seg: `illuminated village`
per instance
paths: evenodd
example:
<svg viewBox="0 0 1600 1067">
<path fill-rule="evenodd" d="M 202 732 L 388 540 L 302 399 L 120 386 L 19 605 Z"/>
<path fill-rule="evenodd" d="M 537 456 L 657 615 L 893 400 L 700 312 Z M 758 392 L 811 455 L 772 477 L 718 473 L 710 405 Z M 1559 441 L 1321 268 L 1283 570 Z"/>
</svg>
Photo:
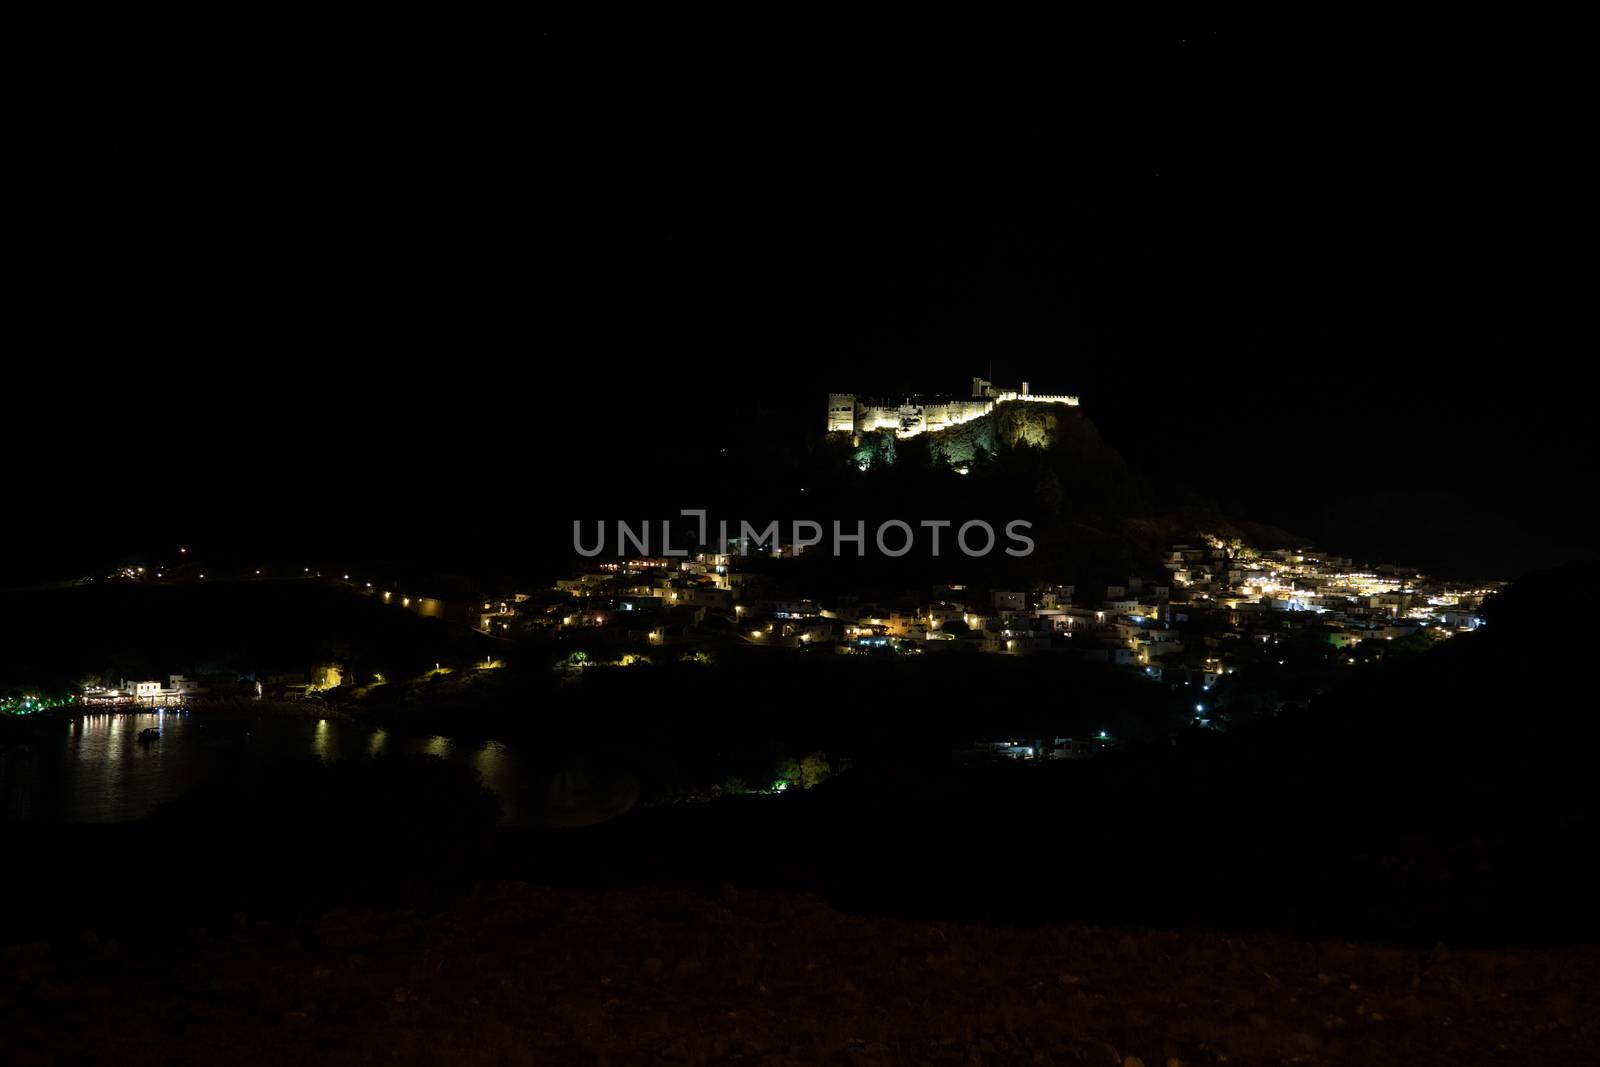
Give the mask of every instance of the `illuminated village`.
<svg viewBox="0 0 1600 1067">
<path fill-rule="evenodd" d="M 1557 652 L 1557 621 L 1600 569 L 1600 529 L 1573 477 L 1595 466 L 1589 397 L 1562 360 L 1587 309 L 1578 256 L 1592 195 L 1581 159 L 1586 39 L 1551 19 L 1283 17 L 1184 7 L 1098 33 L 1088 20 L 803 20 L 538 20 L 533 30 L 433 17 L 205 25 L 206 48 L 156 10 L 26 37 L 46 77 L 14 110 L 14 330 L 0 579 L 0 1065 L 292 1065 L 1414 1067 L 1600 1063 L 1593 686 Z"/>
<path fill-rule="evenodd" d="M 479 623 L 485 627 L 516 625 L 582 639 L 595 645 L 709 648 L 726 641 L 841 654 L 945 654 L 966 651 L 1004 655 L 1060 655 L 1132 668 L 1155 680 L 1210 688 L 1258 650 L 1296 640 L 1352 652 L 1365 643 L 1418 637 L 1441 639 L 1482 624 L 1476 609 L 1493 589 L 1430 580 L 1414 571 L 1388 566 L 1360 570 L 1351 561 L 1306 549 L 1264 552 L 1212 537 L 1200 545 L 1175 545 L 1162 575 L 1129 577 L 1125 583 L 1089 591 L 1058 584 L 1026 589 L 981 589 L 958 584 L 905 594 L 903 605 L 769 598 L 760 579 L 739 570 L 740 554 L 698 554 L 691 559 L 641 558 L 606 563 L 560 582 L 553 592 L 501 603 Z M 793 558 L 792 546 L 780 545 L 771 556 Z"/>
<path fill-rule="evenodd" d="M 491 590 L 470 601 L 433 590 L 306 567 L 281 573 L 256 569 L 241 579 L 323 581 L 402 611 L 477 631 L 497 640 L 548 643 L 575 668 L 687 660 L 710 662 L 729 650 L 767 649 L 778 655 L 1053 657 L 1125 671 L 1151 683 L 1193 693 L 1192 722 L 1201 729 L 1224 723 L 1237 681 L 1305 667 L 1306 659 L 1347 666 L 1378 659 L 1395 646 L 1412 650 L 1481 626 L 1480 605 L 1497 587 L 1432 580 L 1410 567 L 1364 565 L 1308 547 L 1263 549 L 1233 538 L 1197 532 L 1190 543 L 1172 544 L 1160 565 L 1092 589 L 1051 581 L 1048 573 L 1015 588 L 954 583 L 867 594 L 803 594 L 784 571 L 816 541 L 782 540 L 774 523 L 768 539 L 721 525 L 720 542 L 710 541 L 702 512 L 698 549 L 672 551 L 667 529 L 651 553 L 648 530 L 633 545 L 643 553 L 598 558 L 544 590 Z M 63 699 L 89 705 L 181 706 L 228 694 L 257 699 L 308 699 L 342 686 L 382 684 L 384 677 L 352 678 L 340 663 L 322 663 L 296 672 L 242 675 L 230 667 L 174 663 L 164 679 L 104 677 Z M 930 436 L 944 441 L 977 425 L 991 430 L 997 409 L 1078 408 L 1078 397 L 1033 394 L 1027 382 L 1012 391 L 974 377 L 971 398 L 952 400 L 913 396 L 894 406 L 863 401 L 851 394 L 828 395 L 828 435 Z M 104 578 L 117 583 L 203 582 L 180 548 L 178 557 L 162 564 L 126 566 Z M 989 746 L 1010 757 L 1085 753 L 1081 743 L 1058 737 L 1054 745 L 1012 739 Z M 435 665 L 438 672 L 495 670 L 500 664 L 491 654 L 469 663 Z M 6 709 L 21 713 L 44 709 L 50 701 L 30 692 Z"/>
</svg>

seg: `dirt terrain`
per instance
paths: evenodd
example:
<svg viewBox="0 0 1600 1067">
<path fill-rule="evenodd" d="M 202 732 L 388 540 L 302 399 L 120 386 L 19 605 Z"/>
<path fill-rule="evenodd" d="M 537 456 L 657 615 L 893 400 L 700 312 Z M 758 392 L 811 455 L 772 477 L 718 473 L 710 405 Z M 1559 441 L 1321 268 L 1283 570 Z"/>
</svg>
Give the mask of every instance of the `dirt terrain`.
<svg viewBox="0 0 1600 1067">
<path fill-rule="evenodd" d="M 1073 927 L 1024 930 L 858 918 L 798 897 L 723 891 L 719 898 L 666 890 L 593 895 L 502 883 L 440 910 L 335 912 L 293 920 L 237 914 L 220 926 L 185 927 L 181 902 L 115 940 L 89 932 L 11 938 L 5 948 L 0 1010 L 7 1061 L 23 1064 L 66 1062 L 392 1063 L 397 1062 L 655 1063 L 1426 1064 L 1591 1062 L 1599 1034 L 1600 950 L 1460 952 L 1295 942 L 1269 936 L 1235 937 Z"/>
</svg>

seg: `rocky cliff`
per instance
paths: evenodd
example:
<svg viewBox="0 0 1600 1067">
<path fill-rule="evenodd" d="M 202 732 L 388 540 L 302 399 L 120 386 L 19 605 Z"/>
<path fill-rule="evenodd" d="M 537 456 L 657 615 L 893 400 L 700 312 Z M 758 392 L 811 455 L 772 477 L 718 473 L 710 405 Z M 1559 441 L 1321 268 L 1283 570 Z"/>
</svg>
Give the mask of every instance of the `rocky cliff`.
<svg viewBox="0 0 1600 1067">
<path fill-rule="evenodd" d="M 1094 459 L 1116 459 L 1116 453 L 1105 444 L 1094 425 L 1080 409 L 1063 405 L 1009 401 L 998 405 L 987 415 L 948 429 L 932 431 L 914 439 L 927 448 L 932 459 L 953 466 L 967 465 L 983 454 L 1023 445 L 1038 448 L 1063 447 Z M 888 431 L 863 433 L 855 457 L 862 466 L 894 462 L 899 441 Z"/>
</svg>

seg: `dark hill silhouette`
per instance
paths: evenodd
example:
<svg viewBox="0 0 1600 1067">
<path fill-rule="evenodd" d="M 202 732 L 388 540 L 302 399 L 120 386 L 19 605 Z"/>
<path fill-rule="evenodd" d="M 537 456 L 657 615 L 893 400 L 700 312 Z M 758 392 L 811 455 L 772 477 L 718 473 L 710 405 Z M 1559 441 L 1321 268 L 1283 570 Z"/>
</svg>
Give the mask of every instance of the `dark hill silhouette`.
<svg viewBox="0 0 1600 1067">
<path fill-rule="evenodd" d="M 160 678 L 211 664 L 241 672 L 304 672 L 317 662 L 339 661 L 362 679 L 376 672 L 399 676 L 419 673 L 440 660 L 471 661 L 487 641 L 458 624 L 420 616 L 319 579 L 232 581 L 149 584 L 109 581 L 74 587 L 7 591 L 0 595 L 0 685 L 66 690 L 88 674 L 115 671 L 127 678 Z"/>
<path fill-rule="evenodd" d="M 875 760 L 789 801 L 751 798 L 696 808 L 641 812 L 560 844 L 574 850 L 567 866 L 603 878 L 629 878 L 636 863 L 654 877 L 808 884 L 857 909 L 1026 922 L 1090 921 L 1188 927 L 1276 928 L 1313 936 L 1355 936 L 1413 943 L 1581 943 L 1600 936 L 1588 853 L 1598 827 L 1588 772 L 1596 739 L 1582 680 L 1555 667 L 1544 637 L 1549 608 L 1588 569 L 1570 568 L 1526 578 L 1487 609 L 1492 625 L 1421 656 L 1384 662 L 1334 688 L 1305 712 L 1257 723 L 1227 735 L 1195 734 L 1174 745 L 1151 743 L 1081 764 L 965 769 Z M 1036 691 L 1015 699 L 1049 702 L 1052 694 Z M 874 694 L 857 693 L 862 707 L 872 707 Z"/>
</svg>

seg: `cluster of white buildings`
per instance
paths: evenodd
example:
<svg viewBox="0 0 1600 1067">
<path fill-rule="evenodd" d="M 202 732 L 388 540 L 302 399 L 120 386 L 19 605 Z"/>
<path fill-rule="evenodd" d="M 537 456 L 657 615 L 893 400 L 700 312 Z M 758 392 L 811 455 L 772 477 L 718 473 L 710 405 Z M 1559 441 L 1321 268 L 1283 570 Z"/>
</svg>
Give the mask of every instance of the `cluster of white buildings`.
<svg viewBox="0 0 1600 1067">
<path fill-rule="evenodd" d="M 1351 560 L 1307 548 L 1258 551 L 1242 544 L 1213 538 L 1201 545 L 1174 545 L 1166 565 L 1174 583 L 1192 605 L 1225 611 L 1231 629 L 1242 631 L 1278 628 L 1270 618 L 1276 613 L 1291 613 L 1306 622 L 1323 641 L 1336 647 L 1349 647 L 1373 640 L 1392 641 L 1425 632 L 1443 636 L 1475 629 L 1483 623 L 1479 608 L 1499 587 L 1499 583 L 1480 585 L 1430 579 L 1411 568 L 1391 566 L 1359 567 Z"/>
<path fill-rule="evenodd" d="M 1401 567 L 1358 568 L 1349 560 L 1306 549 L 1264 551 L 1210 537 L 1202 544 L 1173 546 L 1159 577 L 1136 576 L 1087 592 L 1065 584 L 1024 589 L 974 588 L 956 585 L 911 592 L 893 605 L 871 604 L 846 595 L 827 602 L 773 596 L 757 574 L 740 568 L 737 554 L 704 553 L 688 558 L 644 558 L 600 564 L 524 604 L 501 603 L 496 610 L 577 641 L 655 646 L 733 642 L 768 647 L 826 649 L 842 654 L 940 654 L 964 650 L 999 655 L 1060 655 L 1132 669 L 1146 677 L 1210 689 L 1239 666 L 1242 650 L 1254 642 L 1304 641 L 1327 650 L 1351 649 L 1367 641 L 1392 641 L 1426 633 L 1445 636 L 1481 626 L 1478 608 L 1495 589 L 1432 581 Z"/>
<path fill-rule="evenodd" d="M 159 680 L 122 680 L 117 687 L 91 686 L 82 693 L 83 703 L 91 705 L 118 704 L 129 704 L 141 706 L 171 706 L 202 697 L 208 690 L 197 681 L 183 675 L 169 675 L 166 685 Z"/>
</svg>

